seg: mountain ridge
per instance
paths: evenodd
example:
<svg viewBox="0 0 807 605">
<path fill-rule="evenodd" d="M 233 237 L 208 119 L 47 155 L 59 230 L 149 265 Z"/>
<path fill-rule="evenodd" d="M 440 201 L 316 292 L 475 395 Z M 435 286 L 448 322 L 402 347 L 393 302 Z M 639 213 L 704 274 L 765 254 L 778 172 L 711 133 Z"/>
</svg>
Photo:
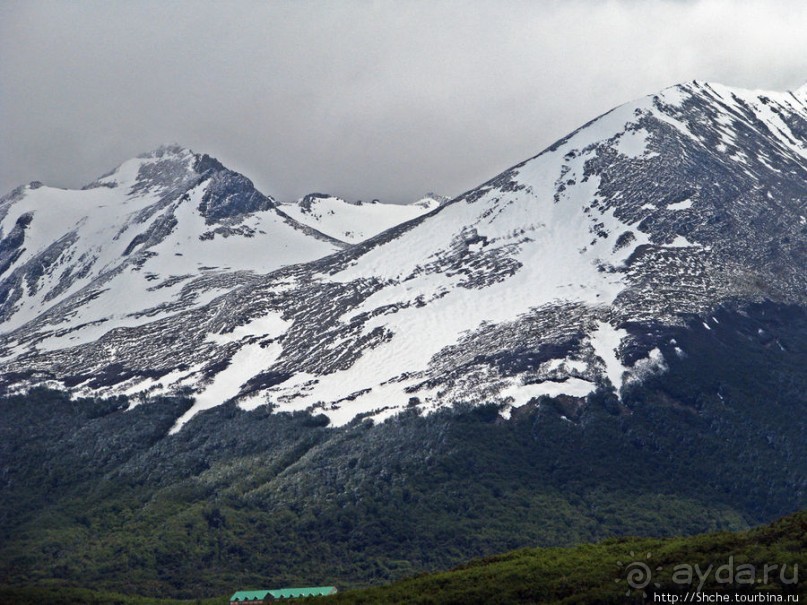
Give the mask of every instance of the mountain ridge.
<svg viewBox="0 0 807 605">
<path fill-rule="evenodd" d="M 448 200 L 439 196 L 427 196 L 409 204 L 390 204 L 374 200 L 370 202 L 350 202 L 335 196 L 319 193 L 313 193 L 305 196 L 296 202 L 283 204 L 282 209 L 297 221 L 325 233 L 335 238 L 350 244 L 359 243 L 395 226 L 429 212 Z"/>
<path fill-rule="evenodd" d="M 431 211 L 318 261 L 279 269 L 263 277 L 236 277 L 238 289 L 172 320 L 177 327 L 156 323 L 99 338 L 105 349 L 132 348 L 139 339 L 166 339 L 187 352 L 187 362 L 178 365 L 167 357 L 168 349 L 154 349 L 145 359 L 83 353 L 81 348 L 48 354 L 30 346 L 40 337 L 29 330 L 12 349 L 6 338 L 3 350 L 11 373 L 76 385 L 85 382 L 84 392 L 158 392 L 188 386 L 207 402 L 193 411 L 234 398 L 248 408 L 268 403 L 281 410 L 312 410 L 325 413 L 338 425 L 367 412 L 380 420 L 412 405 L 425 412 L 459 401 L 500 401 L 505 414 L 541 395 L 585 396 L 605 380 L 617 388 L 663 366 L 664 325 L 679 325 L 690 315 L 702 316 L 708 329 L 709 311 L 720 305 L 765 300 L 804 303 L 804 216 L 807 104 L 795 93 L 757 93 L 693 81 L 612 109 L 538 154 Z M 79 380 L 94 373 L 105 379 Z"/>
</svg>

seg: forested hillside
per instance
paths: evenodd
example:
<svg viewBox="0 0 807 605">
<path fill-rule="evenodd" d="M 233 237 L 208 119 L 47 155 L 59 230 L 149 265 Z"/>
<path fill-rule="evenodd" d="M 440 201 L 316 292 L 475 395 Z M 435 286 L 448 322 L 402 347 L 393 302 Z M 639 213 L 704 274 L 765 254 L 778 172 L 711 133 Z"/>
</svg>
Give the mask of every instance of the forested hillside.
<svg viewBox="0 0 807 605">
<path fill-rule="evenodd" d="M 567 546 L 622 535 L 670 536 L 716 530 L 738 530 L 805 507 L 805 350 L 807 318 L 798 308 L 757 305 L 739 312 L 718 311 L 712 330 L 695 323 L 669 334 L 687 354 L 670 356 L 669 370 L 628 388 L 620 401 L 605 385 L 584 402 L 567 397 L 543 398 L 503 419 L 496 405 L 442 410 L 427 416 L 413 411 L 377 424 L 360 418 L 344 428 L 330 428 L 324 415 L 272 413 L 267 406 L 248 412 L 226 404 L 197 415 L 179 434 L 167 434 L 174 420 L 191 402 L 181 398 L 144 401 L 76 399 L 46 389 L 0 400 L 0 575 L 15 586 L 53 582 L 156 596 L 203 597 L 224 593 L 234 586 L 335 584 L 344 587 L 381 583 L 525 546 Z"/>
</svg>

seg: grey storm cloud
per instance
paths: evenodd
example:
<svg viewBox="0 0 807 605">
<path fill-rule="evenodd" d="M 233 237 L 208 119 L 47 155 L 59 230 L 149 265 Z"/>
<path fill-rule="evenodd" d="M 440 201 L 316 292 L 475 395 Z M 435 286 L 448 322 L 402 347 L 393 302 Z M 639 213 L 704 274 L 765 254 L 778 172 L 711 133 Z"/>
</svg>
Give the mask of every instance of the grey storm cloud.
<svg viewBox="0 0 807 605">
<path fill-rule="evenodd" d="M 176 142 L 212 155 L 253 179 L 261 190 L 285 201 L 312 191 L 327 191 L 352 199 L 413 200 L 427 191 L 455 195 L 536 153 L 581 124 L 619 104 L 679 82 L 696 79 L 749 88 L 784 90 L 796 88 L 807 79 L 807 3 L 800 1 L 669 0 L 579 1 L 311 1 L 241 2 L 161 1 L 49 2 L 6 0 L 0 2 L 0 192 L 34 179 L 62 187 L 79 187 L 121 162 L 164 143 Z"/>
</svg>

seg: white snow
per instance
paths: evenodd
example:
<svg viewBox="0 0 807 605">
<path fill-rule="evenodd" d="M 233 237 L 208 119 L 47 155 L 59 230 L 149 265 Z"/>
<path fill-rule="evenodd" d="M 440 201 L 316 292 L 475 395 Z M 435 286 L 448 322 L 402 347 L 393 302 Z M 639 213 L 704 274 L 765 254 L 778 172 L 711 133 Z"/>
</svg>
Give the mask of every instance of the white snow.
<svg viewBox="0 0 807 605">
<path fill-rule="evenodd" d="M 648 140 L 649 133 L 643 129 L 637 129 L 633 130 L 626 130 L 619 138 L 615 149 L 620 153 L 629 157 L 637 158 L 645 154 Z"/>
<path fill-rule="evenodd" d="M 511 398 L 513 407 L 521 407 L 531 400 L 545 395 L 549 396 L 568 395 L 574 397 L 584 397 L 596 389 L 595 385 L 591 382 L 574 377 L 571 377 L 562 382 L 548 381 L 532 384 L 524 384 L 518 378 L 509 386 L 500 392 L 500 396 L 505 400 Z"/>
<path fill-rule="evenodd" d="M 589 367 L 585 361 L 566 358 L 561 359 L 553 359 L 541 365 L 541 371 L 546 373 L 558 370 L 582 372 L 586 371 Z"/>
<path fill-rule="evenodd" d="M 687 199 L 682 201 L 675 203 L 667 205 L 666 208 L 668 210 L 675 211 L 684 210 L 688 209 L 692 207 L 692 199 Z"/>
<path fill-rule="evenodd" d="M 684 102 L 689 98 L 689 94 L 685 86 L 681 85 L 676 85 L 664 89 L 659 96 L 661 97 L 666 104 L 678 107 L 681 107 Z"/>
<path fill-rule="evenodd" d="M 669 248 L 701 247 L 699 244 L 694 244 L 685 237 L 681 235 L 677 235 L 671 243 L 664 245 L 664 247 Z"/>
<path fill-rule="evenodd" d="M 195 402 L 176 422 L 169 434 L 177 433 L 185 423 L 198 412 L 211 408 L 226 402 L 238 395 L 244 383 L 254 376 L 272 365 L 282 353 L 282 346 L 276 343 L 271 343 L 267 347 L 258 342 L 243 345 L 231 358 L 229 366 L 214 376 L 212 381 L 195 398 Z"/>
<path fill-rule="evenodd" d="M 432 198 L 425 198 L 413 204 L 392 204 L 377 202 L 366 202 L 359 204 L 354 204 L 337 197 L 315 198 L 308 210 L 299 203 L 282 205 L 281 210 L 299 222 L 309 226 L 333 238 L 350 243 L 357 243 L 376 235 L 394 226 L 415 218 L 432 210 L 438 206 L 439 202 Z"/>
<path fill-rule="evenodd" d="M 627 369 L 620 360 L 618 354 L 618 350 L 622 340 L 627 336 L 627 331 L 623 329 L 618 329 L 605 322 L 598 322 L 597 328 L 589 337 L 590 344 L 594 350 L 596 356 L 601 359 L 605 367 L 605 374 L 616 389 L 618 394 L 623 383 L 623 375 Z"/>
<path fill-rule="evenodd" d="M 261 317 L 256 318 L 243 325 L 238 326 L 230 332 L 216 334 L 212 333 L 207 335 L 207 340 L 219 344 L 225 344 L 250 337 L 259 336 L 266 338 L 275 338 L 286 332 L 291 326 L 291 322 L 283 320 L 281 313 L 269 313 Z"/>
</svg>

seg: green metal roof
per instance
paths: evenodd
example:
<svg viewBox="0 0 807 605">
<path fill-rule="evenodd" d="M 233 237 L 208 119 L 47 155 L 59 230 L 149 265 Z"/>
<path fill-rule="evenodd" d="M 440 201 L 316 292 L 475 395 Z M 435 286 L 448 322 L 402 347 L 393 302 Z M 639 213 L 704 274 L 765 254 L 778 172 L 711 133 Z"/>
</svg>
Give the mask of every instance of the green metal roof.
<svg viewBox="0 0 807 605">
<path fill-rule="evenodd" d="M 246 602 L 250 601 L 263 600 L 269 592 L 268 590 L 259 590 L 255 591 L 237 591 L 230 597 L 230 601 L 242 601 Z"/>
<path fill-rule="evenodd" d="M 274 590 L 270 590 L 269 594 L 276 598 L 291 598 L 315 596 L 321 596 L 333 594 L 337 592 L 336 588 L 332 586 L 325 587 L 292 588 L 285 588 Z"/>
<path fill-rule="evenodd" d="M 237 591 L 230 597 L 230 601 L 240 601 L 244 602 L 265 600 L 268 595 L 275 599 L 296 598 L 328 595 L 337 593 L 336 587 L 330 586 L 324 587 L 286 588 L 271 590 Z"/>
</svg>

